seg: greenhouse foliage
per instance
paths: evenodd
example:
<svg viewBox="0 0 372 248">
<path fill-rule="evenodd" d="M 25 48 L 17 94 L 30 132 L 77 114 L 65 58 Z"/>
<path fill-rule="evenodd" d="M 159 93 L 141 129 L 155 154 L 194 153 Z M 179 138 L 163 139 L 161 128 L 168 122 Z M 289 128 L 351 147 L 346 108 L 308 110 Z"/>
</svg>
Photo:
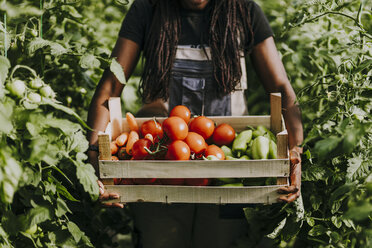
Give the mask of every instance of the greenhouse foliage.
<svg viewBox="0 0 372 248">
<path fill-rule="evenodd" d="M 120 79 L 122 72 L 116 61 L 110 57 L 122 20 L 129 7 L 128 1 L 98 1 L 88 0 L 76 1 L 54 0 L 41 2 L 13 0 L 1 2 L 0 43 L 1 48 L 0 71 L 0 247 L 108 247 L 116 245 L 131 247 L 136 238 L 131 236 L 132 230 L 130 214 L 127 210 L 101 208 L 97 201 L 98 190 L 94 168 L 86 162 L 87 141 L 85 140 L 87 108 L 104 69 L 111 70 Z M 372 3 L 367 0 L 313 0 L 259 0 L 260 4 L 267 16 L 274 31 L 277 46 L 302 110 L 305 133 L 302 184 L 302 198 L 291 204 L 279 204 L 244 209 L 250 226 L 249 233 L 237 242 L 237 247 L 252 247 L 263 244 L 279 247 L 372 247 L 372 136 L 371 132 L 372 82 Z M 267 114 L 269 109 L 268 99 L 253 71 L 249 70 L 248 103 L 250 114 Z M 138 110 L 141 103 L 136 92 L 142 66 L 141 62 L 123 92 L 124 109 L 133 112 Z"/>
</svg>

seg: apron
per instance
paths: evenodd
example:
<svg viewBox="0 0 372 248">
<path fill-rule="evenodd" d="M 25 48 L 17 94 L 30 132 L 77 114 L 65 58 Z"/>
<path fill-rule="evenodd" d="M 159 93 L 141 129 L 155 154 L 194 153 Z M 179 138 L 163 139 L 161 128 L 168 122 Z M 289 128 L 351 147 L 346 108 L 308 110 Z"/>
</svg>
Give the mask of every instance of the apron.
<svg viewBox="0 0 372 248">
<path fill-rule="evenodd" d="M 213 65 L 209 58 L 211 58 L 210 48 L 205 46 L 205 51 L 201 48 L 186 46 L 178 46 L 171 74 L 171 79 L 170 83 L 168 104 L 170 109 L 178 105 L 184 105 L 188 107 L 193 115 L 218 116 L 239 116 L 248 114 L 246 101 L 244 92 L 247 88 L 246 69 L 245 60 L 243 56 L 241 59 L 242 76 L 240 84 L 235 89 L 235 91 L 222 97 L 217 94 L 217 88 L 213 79 Z"/>
</svg>

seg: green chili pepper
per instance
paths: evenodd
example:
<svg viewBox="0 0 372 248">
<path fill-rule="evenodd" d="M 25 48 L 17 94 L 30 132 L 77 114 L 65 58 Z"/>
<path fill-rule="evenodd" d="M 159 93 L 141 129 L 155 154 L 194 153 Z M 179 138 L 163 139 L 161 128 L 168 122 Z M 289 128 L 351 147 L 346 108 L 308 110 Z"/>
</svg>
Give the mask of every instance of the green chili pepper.
<svg viewBox="0 0 372 248">
<path fill-rule="evenodd" d="M 241 187 L 245 186 L 241 183 L 232 183 L 228 184 L 220 185 L 223 187 Z"/>
<path fill-rule="evenodd" d="M 229 156 L 225 156 L 225 160 L 237 160 L 240 158 L 236 158 L 232 156 L 227 155 Z"/>
<path fill-rule="evenodd" d="M 224 145 L 222 147 L 221 145 L 221 149 L 224 153 L 226 158 L 227 155 L 228 156 L 233 156 L 232 150 L 228 147 L 229 146 Z"/>
<path fill-rule="evenodd" d="M 271 159 L 276 159 L 277 157 L 277 147 L 276 143 L 272 140 L 270 140 L 269 147 L 269 153 L 268 158 Z"/>
<path fill-rule="evenodd" d="M 243 156 L 238 159 L 241 160 L 249 160 L 250 159 L 249 156 L 245 155 L 243 155 Z"/>
<path fill-rule="evenodd" d="M 269 154 L 269 146 L 270 140 L 267 138 L 263 136 L 259 136 L 253 140 L 252 149 L 252 153 L 253 159 L 267 159 Z"/>
<path fill-rule="evenodd" d="M 258 126 L 257 126 L 256 130 L 254 130 L 252 134 L 253 138 L 255 138 L 259 136 L 263 136 L 266 132 L 266 128 L 264 126 L 260 125 Z"/>
<path fill-rule="evenodd" d="M 243 152 L 244 154 L 246 150 L 249 142 L 251 141 L 252 137 L 252 130 L 246 130 L 244 131 L 243 131 L 234 139 L 232 149 L 233 153 L 237 155 L 238 157 L 242 156 Z"/>
</svg>

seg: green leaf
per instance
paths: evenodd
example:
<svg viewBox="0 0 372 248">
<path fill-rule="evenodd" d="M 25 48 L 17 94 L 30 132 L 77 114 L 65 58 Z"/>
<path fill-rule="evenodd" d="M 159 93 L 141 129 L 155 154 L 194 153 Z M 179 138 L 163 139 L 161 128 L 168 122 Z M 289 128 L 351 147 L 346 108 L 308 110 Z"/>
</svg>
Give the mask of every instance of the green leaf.
<svg viewBox="0 0 372 248">
<path fill-rule="evenodd" d="M 0 55 L 0 87 L 4 85 L 6 79 L 9 71 L 9 69 L 11 66 L 9 60 L 5 57 Z"/>
<path fill-rule="evenodd" d="M 340 228 L 342 225 L 342 221 L 336 216 L 332 216 L 331 219 L 332 223 L 336 226 L 334 227 Z"/>
<path fill-rule="evenodd" d="M 309 226 L 313 227 L 315 225 L 315 221 L 314 218 L 310 217 L 306 217 L 306 221 Z"/>
<path fill-rule="evenodd" d="M 362 220 L 368 221 L 368 220 L 372 214 L 372 205 L 371 201 L 368 201 L 364 202 L 360 205 L 351 207 L 345 214 L 343 217 L 347 219 L 352 219 L 356 221 L 364 221 Z"/>
<path fill-rule="evenodd" d="M 67 199 L 71 201 L 78 202 L 80 201 L 78 200 L 71 195 L 65 187 L 61 184 L 57 184 L 57 192 L 61 195 L 65 197 Z"/>
<path fill-rule="evenodd" d="M 98 198 L 99 189 L 97 181 L 98 179 L 95 174 L 95 171 L 92 165 L 83 163 L 78 161 L 73 161 L 76 166 L 77 173 L 77 177 L 82 185 L 85 191 L 90 194 L 90 195 L 93 200 L 97 200 Z"/>
<path fill-rule="evenodd" d="M 327 230 L 327 228 L 320 224 L 315 226 L 309 231 L 308 235 L 309 234 L 311 236 L 319 236 L 325 234 Z"/>
<path fill-rule="evenodd" d="M 40 49 L 50 45 L 50 42 L 39 37 L 37 37 L 28 44 L 28 52 L 30 56 L 34 55 L 35 52 Z"/>
<path fill-rule="evenodd" d="M 57 208 L 55 212 L 56 216 L 59 217 L 63 216 L 66 212 L 72 213 L 70 209 L 68 207 L 65 201 L 64 202 L 61 198 L 57 198 Z"/>
<path fill-rule="evenodd" d="M 0 124 L 1 122 L 0 129 L 0 133 L 10 134 L 14 127 L 13 128 L 12 120 L 11 116 L 13 112 L 13 108 L 14 106 L 12 102 L 7 101 L 5 102 L 0 103 Z M 0 85 L 0 89 L 1 91 L 1 87 Z"/>
<path fill-rule="evenodd" d="M 53 216 L 53 215 L 50 208 L 45 206 L 37 206 L 29 211 L 26 216 L 26 219 L 28 223 L 28 226 L 32 226 L 36 224 L 36 225 L 45 221 L 50 220 Z"/>
<path fill-rule="evenodd" d="M 67 225 L 69 231 L 73 237 L 76 243 L 78 243 L 81 239 L 84 234 L 80 229 L 74 222 L 70 221 L 69 221 Z"/>
<path fill-rule="evenodd" d="M 277 226 L 270 234 L 266 235 L 269 238 L 273 239 L 279 236 L 280 233 L 283 229 L 286 223 L 287 219 L 288 218 L 284 218 L 283 220 L 279 222 Z"/>
<path fill-rule="evenodd" d="M 353 181 L 362 176 L 368 175 L 369 171 L 368 169 L 367 163 L 363 163 L 363 161 L 361 157 L 353 157 L 349 159 L 348 160 L 348 164 L 346 176 L 349 182 Z"/>
<path fill-rule="evenodd" d="M 90 127 L 81 119 L 82 118 L 71 109 L 55 102 L 50 99 L 46 98 L 42 102 L 48 105 L 49 105 L 58 110 L 60 110 L 76 118 L 79 123 L 84 127 L 90 130 Z"/>
<path fill-rule="evenodd" d="M 122 64 L 118 63 L 116 59 L 114 57 L 111 61 L 110 68 L 111 71 L 119 81 L 120 83 L 125 85 L 126 83 L 126 79 L 124 74 L 124 70 L 121 65 Z"/>
<path fill-rule="evenodd" d="M 80 62 L 80 66 L 85 69 L 94 68 L 98 68 L 100 65 L 100 61 L 92 54 L 84 54 L 81 58 L 79 64 Z"/>
<path fill-rule="evenodd" d="M 314 149 L 320 160 L 329 159 L 331 155 L 331 154 L 339 144 L 341 142 L 342 138 L 334 136 L 330 136 L 332 137 L 329 137 L 320 141 L 316 142 Z"/>
</svg>

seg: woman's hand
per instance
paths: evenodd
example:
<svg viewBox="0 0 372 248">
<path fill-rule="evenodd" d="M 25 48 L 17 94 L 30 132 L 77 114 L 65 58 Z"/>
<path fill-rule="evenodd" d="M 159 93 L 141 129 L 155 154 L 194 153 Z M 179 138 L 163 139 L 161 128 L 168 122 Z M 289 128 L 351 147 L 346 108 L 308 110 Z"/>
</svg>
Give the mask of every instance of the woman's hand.
<svg viewBox="0 0 372 248">
<path fill-rule="evenodd" d="M 100 202 L 109 200 L 118 199 L 119 197 L 119 195 L 115 193 L 108 193 L 105 189 L 104 185 L 103 184 L 100 180 L 98 180 L 99 190 L 99 200 L 102 201 Z M 120 203 L 101 203 L 106 207 L 114 207 L 123 208 L 124 206 L 124 204 Z"/>
<path fill-rule="evenodd" d="M 281 194 L 286 194 L 279 197 L 278 200 L 282 202 L 286 202 L 287 203 L 292 202 L 298 198 L 300 196 L 301 192 L 301 152 L 299 147 L 294 147 L 294 148 L 290 150 L 290 182 L 291 182 L 290 186 L 282 187 L 278 189 L 278 193 Z"/>
</svg>

